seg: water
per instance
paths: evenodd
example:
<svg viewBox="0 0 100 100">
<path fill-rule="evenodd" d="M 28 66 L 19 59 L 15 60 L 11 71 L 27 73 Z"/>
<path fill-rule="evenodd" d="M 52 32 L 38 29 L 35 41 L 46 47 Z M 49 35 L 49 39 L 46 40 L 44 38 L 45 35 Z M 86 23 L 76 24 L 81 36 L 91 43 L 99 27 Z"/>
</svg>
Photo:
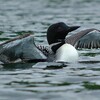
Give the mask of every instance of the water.
<svg viewBox="0 0 100 100">
<path fill-rule="evenodd" d="M 79 50 L 80 57 L 79 61 L 84 61 L 84 63 L 69 64 L 63 65 L 64 64 L 58 66 L 58 64 L 54 63 L 41 62 L 37 64 L 36 63 L 16 64 L 10 64 L 0 65 L 0 100 L 91 100 L 89 99 L 95 100 L 99 100 L 100 96 L 100 61 L 99 63 L 100 57 L 100 49 L 96 49 L 92 50 Z M 46 31 L 49 25 L 56 22 L 62 21 L 68 24 L 69 25 L 79 25 L 82 27 L 74 32 L 79 31 L 83 29 L 90 28 L 94 27 L 99 29 L 100 25 L 100 0 L 0 0 L 0 42 L 3 42 L 16 36 L 26 33 L 33 33 L 35 37 L 35 40 L 36 44 L 42 44 L 47 45 L 46 35 Z"/>
</svg>

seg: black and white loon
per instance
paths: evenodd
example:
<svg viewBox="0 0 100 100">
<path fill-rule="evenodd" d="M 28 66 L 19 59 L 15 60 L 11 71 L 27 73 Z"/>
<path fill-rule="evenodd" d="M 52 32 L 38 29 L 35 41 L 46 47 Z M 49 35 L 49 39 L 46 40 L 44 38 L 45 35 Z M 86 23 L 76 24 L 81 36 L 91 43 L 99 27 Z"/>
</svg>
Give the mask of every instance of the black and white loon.
<svg viewBox="0 0 100 100">
<path fill-rule="evenodd" d="M 0 61 L 4 62 L 5 63 L 10 63 L 18 59 L 21 59 L 23 61 L 31 60 L 36 61 L 45 61 L 68 62 L 74 62 L 78 60 L 78 53 L 76 49 L 77 48 L 99 48 L 100 46 L 100 38 L 97 36 L 100 36 L 100 34 L 95 35 L 97 34 L 94 33 L 88 34 L 90 32 L 95 30 L 99 32 L 100 32 L 99 30 L 93 28 L 84 30 L 77 33 L 66 38 L 66 35 L 68 35 L 68 33 L 75 30 L 79 28 L 81 26 L 68 26 L 64 23 L 62 22 L 57 23 L 53 24 L 48 28 L 47 33 L 47 40 L 49 44 L 50 45 L 46 48 L 41 46 L 36 46 L 34 42 L 34 35 L 28 34 L 26 34 L 20 37 L 12 39 L 1 44 L 0 45 Z M 90 38 L 93 37 L 92 39 Z"/>
</svg>

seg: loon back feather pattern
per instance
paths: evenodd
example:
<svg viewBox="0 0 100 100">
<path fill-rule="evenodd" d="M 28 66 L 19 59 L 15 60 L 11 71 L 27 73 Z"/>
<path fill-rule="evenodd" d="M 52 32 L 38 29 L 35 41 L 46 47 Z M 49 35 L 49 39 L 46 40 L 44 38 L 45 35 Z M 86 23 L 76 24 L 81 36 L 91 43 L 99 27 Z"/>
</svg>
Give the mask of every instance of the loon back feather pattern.
<svg viewBox="0 0 100 100">
<path fill-rule="evenodd" d="M 48 46 L 40 45 L 36 45 L 39 50 L 43 52 L 42 53 L 46 56 L 48 56 L 53 53 L 50 47 Z"/>
</svg>

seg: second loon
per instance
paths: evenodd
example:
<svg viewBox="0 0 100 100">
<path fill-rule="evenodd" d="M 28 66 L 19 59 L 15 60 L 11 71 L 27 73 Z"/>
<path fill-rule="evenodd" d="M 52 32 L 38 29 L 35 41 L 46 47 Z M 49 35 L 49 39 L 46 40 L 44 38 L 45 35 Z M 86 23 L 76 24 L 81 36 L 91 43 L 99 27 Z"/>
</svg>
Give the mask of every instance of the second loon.
<svg viewBox="0 0 100 100">
<path fill-rule="evenodd" d="M 50 45 L 46 48 L 41 46 L 37 46 L 34 41 L 34 35 L 29 34 L 23 35 L 25 36 L 18 37 L 0 44 L 0 61 L 2 61 L 4 63 L 10 63 L 15 61 L 19 59 L 21 59 L 23 61 L 31 60 L 36 61 L 48 61 L 65 62 L 74 62 L 78 60 L 78 53 L 76 49 L 77 48 L 84 47 L 82 48 L 92 48 L 95 44 L 95 48 L 99 48 L 100 46 L 99 40 L 98 37 L 94 38 L 97 41 L 94 41 L 94 43 L 91 44 L 91 39 L 89 39 L 89 36 L 86 37 L 83 35 L 85 35 L 92 31 L 96 30 L 96 31 L 100 32 L 100 30 L 95 29 L 93 28 L 84 30 L 77 33 L 66 38 L 67 34 L 70 32 L 75 30 L 79 28 L 81 26 L 67 26 L 64 22 L 60 22 L 58 23 L 53 24 L 48 28 L 47 33 L 47 40 L 49 44 Z M 81 39 L 83 36 L 90 41 L 85 43 L 84 39 L 84 37 L 82 41 Z M 92 40 L 92 42 L 93 42 L 93 38 Z M 83 46 L 81 44 L 83 43 Z M 84 43 L 82 42 L 84 41 Z"/>
</svg>

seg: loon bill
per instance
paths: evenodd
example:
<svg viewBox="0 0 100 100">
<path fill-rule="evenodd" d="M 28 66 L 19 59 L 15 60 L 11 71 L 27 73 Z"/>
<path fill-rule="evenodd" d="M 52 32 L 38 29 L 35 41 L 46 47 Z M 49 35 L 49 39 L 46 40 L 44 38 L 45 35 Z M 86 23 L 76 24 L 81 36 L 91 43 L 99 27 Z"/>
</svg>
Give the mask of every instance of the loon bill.
<svg viewBox="0 0 100 100">
<path fill-rule="evenodd" d="M 47 40 L 49 44 L 50 45 L 46 48 L 41 46 L 36 46 L 35 42 L 34 41 L 34 36 L 30 34 L 27 34 L 17 38 L 15 38 L 1 44 L 0 45 L 0 61 L 4 62 L 5 63 L 11 63 L 11 62 L 16 60 L 19 59 L 26 61 L 29 60 L 36 60 L 53 61 L 60 62 L 58 61 L 65 62 L 74 62 L 78 60 L 78 54 L 76 49 L 74 48 L 90 48 L 94 47 L 99 48 L 100 46 L 100 39 L 98 38 L 99 34 L 98 35 L 98 36 L 93 34 L 93 37 L 96 37 L 92 39 L 89 36 L 91 35 L 92 37 L 92 32 L 91 34 L 87 34 L 95 30 L 99 32 L 100 32 L 100 30 L 95 29 L 93 28 L 84 30 L 73 35 L 70 35 L 72 36 L 66 38 L 66 35 L 70 32 L 75 30 L 79 28 L 81 26 L 67 26 L 65 23 L 61 22 L 60 22 L 58 23 L 53 24 L 48 28 L 47 33 Z M 87 43 L 91 43 L 91 40 L 95 42 L 94 44 L 92 43 L 91 45 Z M 87 41 L 89 42 L 85 42 L 85 39 L 89 40 Z M 81 45 L 83 42 L 83 46 Z M 96 41 L 93 40 L 96 39 Z M 90 46 L 85 46 L 88 45 Z M 95 43 L 95 47 L 94 45 Z"/>
</svg>

